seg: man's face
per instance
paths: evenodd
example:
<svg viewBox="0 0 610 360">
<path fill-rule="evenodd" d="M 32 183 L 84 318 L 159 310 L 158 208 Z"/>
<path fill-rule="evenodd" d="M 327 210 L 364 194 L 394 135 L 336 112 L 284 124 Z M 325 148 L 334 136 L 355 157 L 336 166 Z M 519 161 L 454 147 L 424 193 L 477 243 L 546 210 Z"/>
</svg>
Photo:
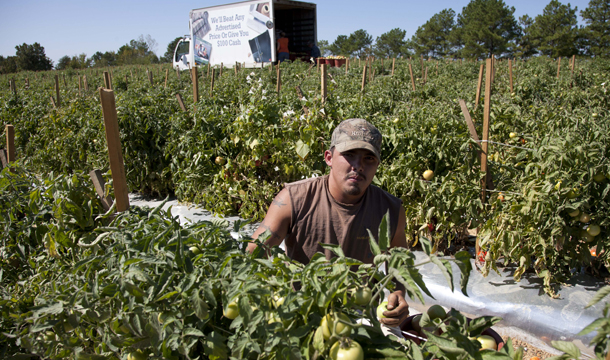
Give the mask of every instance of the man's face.
<svg viewBox="0 0 610 360">
<path fill-rule="evenodd" d="M 338 151 L 332 152 L 328 150 L 324 154 L 327 165 L 331 167 L 330 178 L 330 183 L 331 193 L 339 202 L 348 203 L 357 202 L 371 183 L 379 165 L 379 161 L 371 151 L 364 149 L 354 149 L 339 153 Z"/>
</svg>

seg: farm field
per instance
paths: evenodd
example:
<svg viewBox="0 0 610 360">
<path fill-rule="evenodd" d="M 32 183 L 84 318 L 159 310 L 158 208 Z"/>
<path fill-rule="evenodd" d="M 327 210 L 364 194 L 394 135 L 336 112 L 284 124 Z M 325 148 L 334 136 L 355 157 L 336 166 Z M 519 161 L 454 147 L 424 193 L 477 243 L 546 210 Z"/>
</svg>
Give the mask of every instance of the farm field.
<svg viewBox="0 0 610 360">
<path fill-rule="evenodd" d="M 212 74 L 201 68 L 198 74 L 200 100 L 194 104 L 191 77 L 161 67 L 149 67 L 153 86 L 143 67 L 110 68 L 129 190 L 162 197 L 171 194 L 220 214 L 260 220 L 283 183 L 326 173 L 321 155 L 333 129 L 343 118 L 362 117 L 375 124 L 383 134 L 382 162 L 374 183 L 403 199 L 406 212 L 408 241 L 444 265 L 448 261 L 458 261 L 463 278 L 469 274 L 470 256 L 456 248 L 471 229 L 479 228 L 483 274 L 495 270 L 496 263 L 516 264 L 515 281 L 531 271 L 543 280 L 546 293 L 553 297 L 574 272 L 584 269 L 601 277 L 607 274 L 610 177 L 607 78 L 608 60 L 577 60 L 574 71 L 544 57 L 514 64 L 512 93 L 507 61 L 496 61 L 490 108 L 488 164 L 494 187 L 481 202 L 480 144 L 472 140 L 458 100 L 464 99 L 480 137 L 483 131 L 484 94 L 475 108 L 480 62 L 397 60 L 392 76 L 392 60 L 375 61 L 367 73 L 363 91 L 363 62 L 352 61 L 349 68 L 330 68 L 325 102 L 320 95 L 320 74 L 305 63 L 282 64 L 279 94 L 276 71 L 268 69 L 215 69 L 214 88 L 210 89 Z M 239 241 L 211 222 L 183 228 L 162 211 L 134 209 L 114 217 L 104 211 L 85 173 L 93 169 L 109 170 L 98 88 L 104 83 L 101 70 L 16 74 L 16 93 L 4 86 L 0 91 L 0 119 L 14 126 L 17 161 L 14 174 L 5 169 L 1 178 L 4 243 L 3 248 L 3 331 L 10 334 L 1 346 L 14 352 L 17 346 L 45 357 L 126 358 L 126 354 L 189 357 L 203 353 L 210 358 L 290 358 L 328 356 L 329 346 L 315 332 L 323 315 L 339 309 L 355 321 L 358 309 L 375 324 L 371 303 L 358 307 L 350 294 L 362 284 L 363 274 L 387 281 L 388 277 L 364 265 L 356 271 L 339 271 L 355 264 L 343 257 L 299 267 L 280 255 L 272 261 L 244 255 Z M 471 339 L 497 320 L 485 317 L 466 326 L 460 314 L 452 311 L 449 323 L 437 322 L 444 335 L 432 334 L 424 345 L 402 348 L 365 326 L 355 326 L 353 338 L 360 341 L 367 358 L 452 358 L 456 352 L 473 356 L 478 349 Z M 412 298 L 426 291 L 409 251 L 384 251 L 391 266 L 409 283 Z M 232 321 L 222 314 L 231 302 L 240 314 Z M 433 255 L 438 250 L 453 252 L 452 260 Z M 79 77 L 86 74 L 89 90 L 79 89 Z M 49 100 L 56 95 L 54 74 L 59 74 L 59 99 Z M 286 298 L 283 305 L 274 304 L 273 295 Z M 187 108 L 183 112 L 175 94 L 180 94 Z M 294 281 L 302 282 L 300 291 L 290 291 Z M 432 179 L 423 179 L 426 169 L 434 172 Z M 508 345 L 502 356 L 515 357 Z"/>
</svg>

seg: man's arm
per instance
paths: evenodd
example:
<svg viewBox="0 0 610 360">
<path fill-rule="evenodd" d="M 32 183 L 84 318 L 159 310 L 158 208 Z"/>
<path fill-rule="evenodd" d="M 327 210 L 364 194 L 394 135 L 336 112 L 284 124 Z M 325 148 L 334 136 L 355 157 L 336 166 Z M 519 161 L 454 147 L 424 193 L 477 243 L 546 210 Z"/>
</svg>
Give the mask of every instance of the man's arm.
<svg viewBox="0 0 610 360">
<path fill-rule="evenodd" d="M 400 326 L 409 315 L 409 307 L 404 297 L 404 290 L 402 284 L 397 283 L 399 289 L 395 291 L 388 296 L 388 306 L 387 304 L 388 311 L 384 312 L 385 319 L 380 319 L 381 322 L 389 326 Z M 402 247 L 407 248 L 405 229 L 406 223 L 406 217 L 404 208 L 401 206 L 399 213 L 399 217 L 395 234 L 391 242 L 390 247 Z"/>
<path fill-rule="evenodd" d="M 252 238 L 256 239 L 267 230 L 271 231 L 271 236 L 266 240 L 265 245 L 271 247 L 280 245 L 286 236 L 288 232 L 291 220 L 292 206 L 288 190 L 285 187 L 274 199 L 262 223 L 252 236 Z M 248 252 L 252 253 L 258 246 L 254 243 L 250 243 L 247 248 Z"/>
</svg>

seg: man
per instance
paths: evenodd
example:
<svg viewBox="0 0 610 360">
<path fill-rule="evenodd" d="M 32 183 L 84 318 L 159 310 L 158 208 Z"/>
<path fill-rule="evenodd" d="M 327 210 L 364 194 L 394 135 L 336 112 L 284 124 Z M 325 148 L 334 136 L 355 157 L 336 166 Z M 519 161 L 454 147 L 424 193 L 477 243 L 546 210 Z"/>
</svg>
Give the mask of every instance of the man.
<svg viewBox="0 0 610 360">
<path fill-rule="evenodd" d="M 308 41 L 308 45 L 310 48 L 310 57 L 314 59 L 313 60 L 314 64 L 317 63 L 316 59 L 322 56 L 319 48 L 317 47 L 313 41 Z"/>
<path fill-rule="evenodd" d="M 367 121 L 362 119 L 348 119 L 339 124 L 333 131 L 330 148 L 324 152 L 325 163 L 331 168 L 329 175 L 304 180 L 289 184 L 276 196 L 259 228 L 253 234 L 254 239 L 269 229 L 271 235 L 264 245 L 277 247 L 285 239 L 287 255 L 293 259 L 307 264 L 316 252 L 324 252 L 327 258 L 332 257 L 331 252 L 322 248 L 318 242 L 340 245 L 346 256 L 368 263 L 373 263 L 374 257 L 370 250 L 368 229 L 375 234 L 384 215 L 390 210 L 391 247 L 406 247 L 405 222 L 405 212 L 399 199 L 371 184 L 380 162 L 380 154 L 382 137 L 379 131 Z M 401 289 L 392 293 L 388 298 L 388 309 L 382 322 L 389 326 L 398 326 L 409 316 L 408 306 Z M 253 252 L 257 244 L 250 243 L 247 250 Z"/>
<path fill-rule="evenodd" d="M 289 60 L 289 50 L 288 48 L 289 44 L 289 40 L 286 36 L 285 32 L 281 31 L 279 33 L 279 37 L 277 41 L 278 60 L 280 63 Z"/>
</svg>

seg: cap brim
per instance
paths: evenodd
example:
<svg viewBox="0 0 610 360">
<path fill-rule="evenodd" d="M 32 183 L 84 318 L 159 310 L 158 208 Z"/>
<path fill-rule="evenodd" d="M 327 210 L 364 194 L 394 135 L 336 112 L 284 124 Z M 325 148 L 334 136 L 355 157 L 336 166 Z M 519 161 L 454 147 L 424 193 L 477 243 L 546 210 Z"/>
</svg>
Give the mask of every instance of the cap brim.
<svg viewBox="0 0 610 360">
<path fill-rule="evenodd" d="M 379 162 L 381 162 L 380 155 L 376 150 L 373 145 L 365 141 L 354 140 L 335 145 L 335 149 L 341 153 L 347 151 L 357 149 L 365 149 L 371 151 L 375 155 Z"/>
</svg>

